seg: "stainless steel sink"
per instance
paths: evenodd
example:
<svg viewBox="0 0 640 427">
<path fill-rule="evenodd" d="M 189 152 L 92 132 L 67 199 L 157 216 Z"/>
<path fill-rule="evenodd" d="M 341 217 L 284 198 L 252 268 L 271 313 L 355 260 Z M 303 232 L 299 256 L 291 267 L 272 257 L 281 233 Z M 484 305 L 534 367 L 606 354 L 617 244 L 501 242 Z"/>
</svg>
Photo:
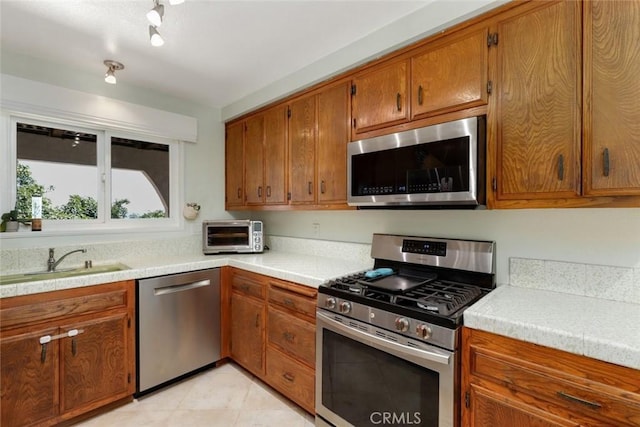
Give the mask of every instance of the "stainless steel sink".
<svg viewBox="0 0 640 427">
<path fill-rule="evenodd" d="M 110 264 L 93 266 L 88 268 L 64 269 L 51 272 L 42 271 L 0 276 L 0 285 L 43 280 L 48 280 L 103 273 L 120 271 L 129 269 L 130 267 L 120 263 Z"/>
</svg>

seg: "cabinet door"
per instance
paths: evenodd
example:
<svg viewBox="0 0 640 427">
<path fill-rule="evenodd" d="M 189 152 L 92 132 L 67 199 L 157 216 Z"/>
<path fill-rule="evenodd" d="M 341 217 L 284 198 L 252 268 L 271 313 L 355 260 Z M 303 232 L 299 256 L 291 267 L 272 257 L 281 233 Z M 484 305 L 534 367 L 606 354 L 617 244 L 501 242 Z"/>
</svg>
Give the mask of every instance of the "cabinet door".
<svg viewBox="0 0 640 427">
<path fill-rule="evenodd" d="M 497 200 L 512 199 L 574 198 L 580 195 L 580 168 L 581 134 L 580 130 L 581 62 L 581 2 L 557 2 L 531 2 L 532 11 L 506 18 L 498 23 L 498 34 L 496 78 L 494 83 L 496 102 L 495 126 L 497 130 Z"/>
<path fill-rule="evenodd" d="M 615 1 L 595 0 L 584 3 L 585 15 L 585 195 L 640 195 L 640 122 L 639 118 L 640 96 L 640 1 Z"/>
<path fill-rule="evenodd" d="M 127 312 L 80 322 L 71 322 L 61 327 L 63 333 L 73 330 L 79 330 L 78 335 L 61 339 L 61 410 L 65 412 L 80 408 L 84 411 L 101 406 L 104 400 L 113 401 L 119 397 L 124 399 L 129 393 L 130 383 L 133 372 L 129 372 L 129 360 L 132 350 L 128 345 L 128 322 Z"/>
<path fill-rule="evenodd" d="M 225 151 L 225 169 L 226 183 L 225 194 L 226 206 L 242 206 L 244 203 L 243 182 L 244 170 L 244 146 L 243 142 L 244 134 L 244 122 L 240 122 L 227 126 L 226 130 Z"/>
<path fill-rule="evenodd" d="M 53 340 L 44 346 L 40 344 L 40 338 L 46 336 L 54 336 L 57 332 L 57 328 L 44 328 L 35 331 L 19 330 L 10 334 L 3 333 L 0 339 L 0 386 L 1 426 L 12 426 L 37 425 L 58 415 L 59 382 L 58 373 L 58 340 Z"/>
<path fill-rule="evenodd" d="M 384 65 L 356 76 L 352 81 L 355 88 L 355 93 L 352 98 L 352 106 L 354 135 L 367 131 L 404 122 L 409 119 L 408 109 L 409 105 L 407 94 L 408 78 L 408 70 L 407 59 Z"/>
<path fill-rule="evenodd" d="M 247 205 L 262 204 L 264 199 L 264 190 L 263 186 L 264 176 L 264 159 L 263 155 L 264 145 L 264 115 L 257 115 L 247 119 L 245 123 L 245 201 Z"/>
<path fill-rule="evenodd" d="M 251 372 L 258 375 L 264 375 L 264 357 L 265 303 L 254 300 L 236 293 L 232 293 L 231 298 L 231 354 L 232 358 L 245 368 Z"/>
<path fill-rule="evenodd" d="M 579 427 L 579 423 L 564 419 L 518 402 L 511 400 L 508 396 L 500 394 L 472 385 L 470 388 L 470 393 L 469 400 L 470 404 L 469 413 L 470 411 L 469 422 L 464 426 L 469 427 L 566 427 L 572 426 Z"/>
<path fill-rule="evenodd" d="M 311 204 L 315 202 L 315 160 L 316 138 L 316 96 L 309 96 L 290 103 L 289 130 L 289 166 L 290 180 L 289 187 L 291 195 L 290 204 Z"/>
<path fill-rule="evenodd" d="M 318 203 L 346 203 L 346 189 L 347 185 L 346 174 L 347 159 L 346 150 L 349 139 L 349 83 L 344 83 L 321 92 L 318 96 L 318 140 L 317 155 L 318 181 Z"/>
<path fill-rule="evenodd" d="M 268 110 L 264 115 L 265 137 L 264 147 L 265 169 L 265 188 L 264 192 L 265 196 L 265 204 L 286 204 L 286 131 L 286 108 L 281 106 Z"/>
<path fill-rule="evenodd" d="M 487 81 L 488 57 L 487 38 L 488 32 L 486 28 L 452 41 L 443 41 L 434 47 L 430 47 L 424 52 L 411 58 L 412 91 L 411 104 L 412 120 L 444 112 L 487 104 Z"/>
</svg>

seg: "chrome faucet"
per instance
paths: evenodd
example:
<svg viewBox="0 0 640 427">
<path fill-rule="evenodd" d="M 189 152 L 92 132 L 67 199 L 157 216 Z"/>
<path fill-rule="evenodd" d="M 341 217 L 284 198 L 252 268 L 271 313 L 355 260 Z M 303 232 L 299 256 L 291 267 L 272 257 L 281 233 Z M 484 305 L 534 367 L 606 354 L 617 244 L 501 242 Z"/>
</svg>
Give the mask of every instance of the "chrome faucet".
<svg viewBox="0 0 640 427">
<path fill-rule="evenodd" d="M 54 257 L 54 248 L 49 248 L 49 257 L 47 263 L 48 268 L 47 269 L 48 272 L 54 272 L 57 266 L 69 255 L 78 252 L 86 253 L 86 249 L 79 249 L 71 251 L 65 254 L 56 261 Z"/>
</svg>

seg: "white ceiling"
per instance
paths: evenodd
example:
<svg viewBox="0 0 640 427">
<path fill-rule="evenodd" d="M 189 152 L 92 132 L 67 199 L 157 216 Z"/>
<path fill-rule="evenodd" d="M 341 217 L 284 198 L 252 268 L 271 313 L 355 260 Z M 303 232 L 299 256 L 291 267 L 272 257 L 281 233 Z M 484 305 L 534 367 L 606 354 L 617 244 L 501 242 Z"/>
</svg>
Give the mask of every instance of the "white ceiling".
<svg viewBox="0 0 640 427">
<path fill-rule="evenodd" d="M 380 1 L 356 0 L 236 1 L 186 0 L 184 4 L 171 6 L 167 0 L 160 0 L 165 6 L 164 22 L 159 30 L 165 40 L 164 47 L 152 47 L 149 42 L 146 13 L 153 5 L 153 0 L 0 0 L 0 42 L 3 49 L 54 63 L 64 63 L 70 68 L 102 77 L 107 68 L 102 64 L 104 59 L 118 60 L 125 65 L 125 70 L 116 73 L 118 81 L 214 107 L 224 107 L 258 90 L 339 50 L 389 24 L 430 4 L 436 0 L 409 1 L 393 0 Z"/>
</svg>

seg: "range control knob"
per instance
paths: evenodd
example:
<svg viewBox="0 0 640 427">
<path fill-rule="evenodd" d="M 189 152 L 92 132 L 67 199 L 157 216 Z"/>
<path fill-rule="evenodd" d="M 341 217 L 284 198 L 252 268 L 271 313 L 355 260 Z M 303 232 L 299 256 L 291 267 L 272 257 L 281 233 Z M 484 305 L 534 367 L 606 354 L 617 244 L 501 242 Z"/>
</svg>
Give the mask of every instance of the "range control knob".
<svg viewBox="0 0 640 427">
<path fill-rule="evenodd" d="M 336 299 L 332 297 L 328 297 L 325 302 L 325 307 L 329 309 L 335 309 L 336 307 Z"/>
<path fill-rule="evenodd" d="M 406 318 L 402 317 L 398 317 L 395 321 L 395 325 L 396 329 L 397 330 L 401 332 L 406 332 L 409 328 L 409 322 Z"/>
<path fill-rule="evenodd" d="M 416 327 L 416 332 L 418 336 L 419 337 L 423 339 L 427 339 L 431 338 L 432 334 L 432 330 L 427 325 L 421 324 Z"/>
<path fill-rule="evenodd" d="M 340 303 L 339 307 L 339 311 L 344 314 L 346 314 L 350 312 L 352 307 L 351 308 L 351 304 L 348 302 L 344 301 Z"/>
</svg>

